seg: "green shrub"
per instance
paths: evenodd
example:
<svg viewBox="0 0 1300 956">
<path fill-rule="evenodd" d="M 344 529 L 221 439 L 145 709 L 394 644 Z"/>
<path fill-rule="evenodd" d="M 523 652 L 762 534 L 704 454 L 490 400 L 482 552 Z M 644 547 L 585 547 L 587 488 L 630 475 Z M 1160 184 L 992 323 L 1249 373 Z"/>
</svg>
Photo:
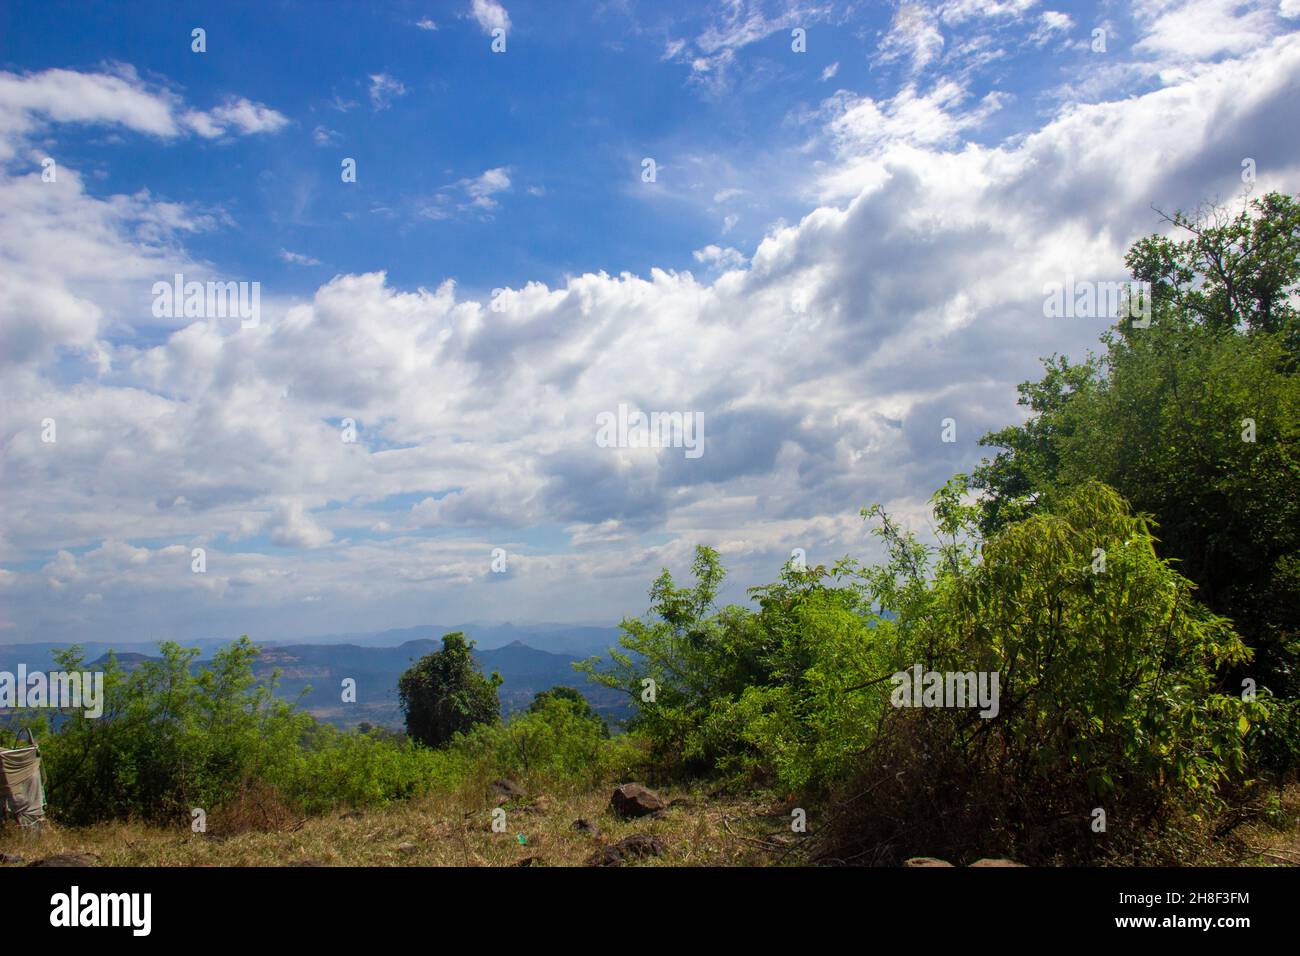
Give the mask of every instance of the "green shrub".
<svg viewBox="0 0 1300 956">
<path fill-rule="evenodd" d="M 477 765 L 482 775 L 527 777 L 588 787 L 628 773 L 643 757 L 635 739 L 624 736 L 609 739 L 601 721 L 587 708 L 564 696 L 551 696 L 502 724 L 483 724 L 455 738 L 448 749 L 468 765 Z"/>
</svg>

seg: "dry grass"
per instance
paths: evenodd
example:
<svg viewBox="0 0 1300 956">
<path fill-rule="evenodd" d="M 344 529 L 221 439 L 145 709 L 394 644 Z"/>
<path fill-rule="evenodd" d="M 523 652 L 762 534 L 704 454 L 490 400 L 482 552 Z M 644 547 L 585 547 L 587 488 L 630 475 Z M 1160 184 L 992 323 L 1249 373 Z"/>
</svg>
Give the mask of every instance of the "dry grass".
<svg viewBox="0 0 1300 956">
<path fill-rule="evenodd" d="M 790 832 L 788 807 L 762 796 L 720 796 L 670 787 L 657 789 L 671 807 L 657 815 L 626 822 L 608 812 L 612 784 L 594 790 L 554 793 L 505 805 L 507 832 L 492 832 L 491 813 L 496 804 L 486 787 L 472 787 L 465 793 L 399 802 L 378 810 L 295 819 L 278 808 L 268 815 L 251 809 L 252 797 L 226 815 L 214 814 L 207 834 L 190 833 L 188 821 L 172 829 L 130 822 L 106 823 L 83 829 L 50 825 L 36 838 L 10 826 L 0 831 L 0 855 L 17 856 L 26 862 L 58 854 L 92 854 L 101 866 L 159 867 L 216 866 L 514 866 L 526 860 L 537 866 L 581 866 L 601 847 L 640 833 L 657 836 L 666 847 L 662 856 L 629 861 L 623 865 L 670 866 L 766 866 L 806 864 L 810 844 Z M 1181 856 L 1190 865 L 1300 866 L 1300 785 L 1292 784 L 1281 796 L 1280 806 L 1267 818 L 1249 819 L 1213 840 L 1205 832 L 1198 838 L 1199 850 Z M 580 817 L 600 828 L 599 837 L 572 828 Z"/>
<path fill-rule="evenodd" d="M 630 821 L 618 820 L 607 809 L 612 786 L 600 790 L 542 797 L 530 803 L 505 805 L 507 832 L 495 833 L 491 827 L 493 802 L 484 795 L 416 799 L 353 815 L 334 814 L 307 819 L 270 831 L 246 831 L 227 836 L 191 833 L 187 825 L 173 830 L 129 822 L 103 824 L 86 828 L 49 827 L 35 839 L 10 828 L 0 835 L 0 853 L 22 856 L 27 862 L 56 854 L 92 854 L 105 866 L 511 866 L 532 857 L 534 866 L 581 866 L 597 849 L 639 832 L 656 836 L 666 845 L 662 856 L 632 861 L 624 865 L 714 866 L 769 865 L 794 862 L 798 849 L 783 809 L 756 798 L 713 798 L 677 789 L 658 790 L 665 801 L 684 800 L 657 815 Z M 599 837 L 572 829 L 576 819 L 586 819 L 601 829 Z"/>
<path fill-rule="evenodd" d="M 1222 835 L 1207 852 L 1207 862 L 1264 866 L 1300 866 L 1300 783 L 1292 783 L 1279 793 L 1273 791 L 1263 794 L 1262 798 L 1273 804 L 1269 813 L 1262 813 L 1233 828 L 1230 833 Z"/>
</svg>

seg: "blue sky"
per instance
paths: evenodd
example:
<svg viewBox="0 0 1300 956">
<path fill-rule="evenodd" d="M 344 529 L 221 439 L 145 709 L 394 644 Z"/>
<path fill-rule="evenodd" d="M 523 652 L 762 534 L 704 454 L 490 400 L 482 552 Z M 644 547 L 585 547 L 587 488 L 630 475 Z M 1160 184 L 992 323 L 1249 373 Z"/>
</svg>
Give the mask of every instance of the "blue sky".
<svg viewBox="0 0 1300 956">
<path fill-rule="evenodd" d="M 608 621 L 644 609 L 646 587 L 661 566 L 684 571 L 696 542 L 718 546 L 732 570 L 730 597 L 771 578 L 796 546 L 818 562 L 872 551 L 857 509 L 880 500 L 924 534 L 926 498 L 950 474 L 979 462 L 978 436 L 1019 417 L 1014 388 L 1050 352 L 1083 353 L 1110 319 L 1045 319 L 1045 283 L 1120 280 L 1127 243 L 1162 226 L 1155 212 L 1297 185 L 1300 3 L 1149 0 L 1128 4 L 952 0 L 921 2 L 463 3 L 142 3 L 120 6 L 11 2 L 0 9 L 0 539 L 0 642 L 103 636 L 285 637 L 462 619 Z M 154 283 L 174 276 L 260 284 L 260 323 L 153 314 Z M 620 406 L 703 416 L 706 453 L 694 460 L 677 448 L 601 448 L 594 422 Z M 495 548 L 510 555 L 505 573 L 490 570 Z M 206 30 L 206 53 L 190 49 L 193 28 Z M 340 180 L 343 159 L 356 160 L 356 183 Z M 1258 164 L 1257 183 L 1240 178 L 1245 157 Z M 492 52 L 492 29 L 504 29 L 506 51 Z M 946 418 L 956 421 L 956 442 L 939 438 Z"/>
<path fill-rule="evenodd" d="M 269 106 L 290 120 L 276 136 L 168 141 L 113 136 L 95 125 L 58 131 L 66 163 L 96 172 L 100 194 L 140 190 L 219 208 L 234 220 L 233 228 L 195 238 L 188 247 L 232 274 L 256 272 L 279 290 L 306 294 L 335 273 L 384 270 L 402 287 L 434 286 L 449 277 L 474 290 L 539 281 L 556 284 L 568 274 L 698 268 L 690 252 L 714 242 L 751 250 L 774 220 L 807 212 L 802 169 L 831 157 L 825 148 L 808 150 L 807 116 L 839 88 L 887 98 L 910 76 L 910 59 L 873 63 L 863 51 L 888 33 L 896 10 L 889 4 L 757 6 L 726 22 L 726 8 L 695 4 L 511 4 L 506 53 L 497 55 L 468 3 L 379 5 L 303 3 L 187 4 L 135 3 L 131 17 L 110 5 L 19 3 L 7 7 L 3 53 L 7 70 L 95 69 L 112 62 L 131 65 L 144 81 L 167 87 L 202 109 L 236 96 Z M 1018 120 L 1056 105 L 1038 97 L 1068 76 L 1087 50 L 1066 53 L 1019 38 L 1003 64 L 973 77 L 966 94 L 974 100 L 997 91 L 1016 103 L 975 134 L 992 140 L 1014 130 Z M 462 185 L 500 169 L 507 185 L 489 195 L 495 207 L 459 213 L 450 208 L 465 198 Z M 338 170 L 343 156 L 358 160 L 358 181 L 344 189 Z M 641 160 L 654 157 L 660 168 L 657 189 L 641 182 Z M 804 24 L 808 51 L 795 55 L 788 23 Z M 194 54 L 188 37 L 195 25 L 207 30 L 207 53 Z M 283 262 L 281 249 L 318 261 L 319 266 Z M 1075 12 L 1080 25 L 1104 20 L 1093 7 Z M 1009 36 L 1017 21 L 1005 16 L 992 24 Z M 711 29 L 722 52 L 704 52 Z M 715 61 L 707 72 L 692 68 L 694 60 Z"/>
</svg>

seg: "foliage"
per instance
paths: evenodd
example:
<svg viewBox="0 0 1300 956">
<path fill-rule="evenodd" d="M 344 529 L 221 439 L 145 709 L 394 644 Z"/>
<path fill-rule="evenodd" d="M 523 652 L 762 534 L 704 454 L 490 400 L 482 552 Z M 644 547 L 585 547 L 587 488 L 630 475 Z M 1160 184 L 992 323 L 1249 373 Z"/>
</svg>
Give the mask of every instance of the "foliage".
<svg viewBox="0 0 1300 956">
<path fill-rule="evenodd" d="M 479 673 L 471 655 L 474 641 L 467 641 L 462 631 L 444 635 L 442 649 L 422 658 L 400 677 L 398 687 L 402 710 L 405 716 L 407 733 L 413 739 L 429 747 L 443 747 L 458 733 L 467 732 L 477 724 L 497 722 L 500 706 L 496 690 L 503 681 L 495 672 L 489 679 Z"/>
<path fill-rule="evenodd" d="M 1195 217 L 1179 212 L 1165 219 L 1187 237 L 1178 240 L 1156 234 L 1136 242 L 1125 259 L 1136 279 L 1151 283 L 1153 293 L 1168 316 L 1182 322 L 1199 324 L 1213 331 L 1247 330 L 1252 332 L 1281 333 L 1296 343 L 1295 336 L 1300 330 L 1300 315 L 1293 300 L 1295 287 L 1300 280 L 1300 203 L 1288 195 L 1274 192 L 1247 203 L 1234 216 L 1217 207 L 1204 207 Z"/>
<path fill-rule="evenodd" d="M 714 551 L 697 549 L 694 585 L 680 589 L 665 571 L 652 588 L 652 617 L 626 621 L 613 666 L 584 665 L 591 678 L 629 693 L 637 708 L 631 724 L 647 736 L 658 761 L 679 757 L 678 771 L 717 769 L 801 791 L 835 791 L 889 764 L 883 797 L 907 769 L 909 786 L 946 787 L 955 799 L 968 799 L 953 785 L 962 778 L 996 792 L 1002 831 L 1023 833 L 1062 813 L 1076 819 L 1076 836 L 1086 833 L 1087 810 L 1101 804 L 1147 820 L 1166 810 L 1217 809 L 1224 785 L 1246 773 L 1247 739 L 1271 715 L 1268 695 L 1252 702 L 1214 690 L 1217 670 L 1250 657 L 1229 623 L 1195 602 L 1193 585 L 1156 554 L 1151 524 L 1108 487 L 1091 481 L 1052 501 L 1052 506 L 985 539 L 961 475 L 933 496 L 938 545 L 925 547 L 877 507 L 864 512 L 886 544 L 887 561 L 870 569 L 845 559 L 832 570 L 786 568 L 778 583 L 754 590 L 758 611 L 712 604 L 723 571 Z M 999 674 L 999 713 L 992 719 L 962 708 L 907 709 L 891 706 L 892 676 L 918 663 L 925 672 Z M 642 675 L 656 680 L 656 699 L 642 698 Z M 931 776 L 938 766 L 955 777 L 945 782 Z M 1098 571 L 1097 548 L 1106 551 L 1107 563 Z"/>
<path fill-rule="evenodd" d="M 527 777 L 582 786 L 592 786 L 614 777 L 628 776 L 642 759 L 641 751 L 634 740 L 626 736 L 611 739 L 601 720 L 592 713 L 584 700 L 580 704 L 565 695 L 545 697 L 543 692 L 529 709 L 500 724 L 481 724 L 452 741 L 450 752 L 494 775 Z"/>
<path fill-rule="evenodd" d="M 546 709 L 551 702 L 561 700 L 570 702 L 575 712 L 580 716 L 598 723 L 603 737 L 609 737 L 608 723 L 597 713 L 582 693 L 575 688 L 558 685 L 547 690 L 536 693 L 528 709 L 531 714 Z"/>
<path fill-rule="evenodd" d="M 1153 283 L 1154 306 L 1151 328 L 1118 327 L 1105 336 L 1106 354 L 1077 365 L 1057 356 L 1046 362 L 1042 381 L 1020 385 L 1021 401 L 1033 413 L 1025 423 L 987 435 L 982 443 L 1002 449 L 974 474 L 974 485 L 983 490 L 981 526 L 989 534 L 1046 506 L 1049 499 L 1093 478 L 1106 483 L 1160 523 L 1158 550 L 1199 586 L 1198 599 L 1230 620 L 1257 654 L 1251 671 L 1233 670 L 1224 685 L 1239 688 L 1245 676 L 1287 698 L 1300 694 L 1300 407 L 1299 351 L 1294 286 L 1300 275 L 1300 207 L 1288 197 L 1270 193 L 1236 217 L 1194 220 L 1179 213 L 1170 222 L 1192 234 L 1185 242 L 1154 235 L 1135 244 L 1127 259 L 1135 277 Z"/>
</svg>

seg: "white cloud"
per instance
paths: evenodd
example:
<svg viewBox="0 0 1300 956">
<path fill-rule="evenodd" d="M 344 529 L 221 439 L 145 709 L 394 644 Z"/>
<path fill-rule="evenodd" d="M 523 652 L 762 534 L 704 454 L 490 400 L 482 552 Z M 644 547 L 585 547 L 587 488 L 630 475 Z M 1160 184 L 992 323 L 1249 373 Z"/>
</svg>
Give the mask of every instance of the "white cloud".
<svg viewBox="0 0 1300 956">
<path fill-rule="evenodd" d="M 730 90 L 732 69 L 738 64 L 739 51 L 778 32 L 787 32 L 797 27 L 806 29 L 828 18 L 832 13 L 830 4 L 788 3 L 774 15 L 769 16 L 763 4 L 746 0 L 732 0 L 717 9 L 716 16 L 702 32 L 691 41 L 679 39 L 668 41 L 662 59 L 689 64 L 691 71 L 690 80 L 717 95 Z"/>
<path fill-rule="evenodd" d="M 1150 54 L 1168 63 L 1184 63 L 1202 61 L 1226 54 L 1237 55 L 1249 53 L 1267 42 L 1271 35 L 1275 6 L 1270 2 L 1241 2 L 1237 0 L 1145 0 L 1138 4 L 1134 12 L 1143 25 L 1143 34 L 1134 46 L 1136 52 Z"/>
<path fill-rule="evenodd" d="M 1002 18 L 1017 20 L 1037 5 L 1038 0 L 947 0 L 939 5 L 939 16 L 946 25 L 956 26 L 973 19 L 989 19 Z"/>
<path fill-rule="evenodd" d="M 721 247 L 715 244 L 710 244 L 696 251 L 691 255 L 699 262 L 719 271 L 724 271 L 742 268 L 749 260 L 736 249 L 729 247 Z"/>
<path fill-rule="evenodd" d="M 913 75 L 918 74 L 939 57 L 942 52 L 945 42 L 934 11 L 918 3 L 904 3 L 896 12 L 888 32 L 879 45 L 875 62 L 879 64 L 889 63 L 899 60 L 906 60 Z"/>
<path fill-rule="evenodd" d="M 827 128 L 841 156 L 867 158 L 881 146 L 902 144 L 930 148 L 946 148 L 957 144 L 964 132 L 977 128 L 1003 105 L 1004 96 L 995 91 L 972 103 L 968 89 L 954 80 L 941 80 L 923 94 L 913 85 L 904 86 L 892 99 L 883 102 L 842 92 L 823 103 L 823 111 L 828 117 Z M 835 169 L 831 177 L 841 179 L 855 168 L 851 161 Z M 861 186 L 848 187 L 854 191 Z"/>
<path fill-rule="evenodd" d="M 373 108 L 377 111 L 389 108 L 394 100 L 403 96 L 407 93 L 407 89 L 401 81 L 387 74 L 382 73 L 370 75 L 369 95 Z"/>
<path fill-rule="evenodd" d="M 338 132 L 323 125 L 317 125 L 313 131 L 313 140 L 317 146 L 324 147 L 338 142 L 341 138 Z"/>
<path fill-rule="evenodd" d="M 170 140 L 188 130 L 210 139 L 227 133 L 248 134 L 276 131 L 288 123 L 287 118 L 275 110 L 244 98 L 232 99 L 212 110 L 202 111 L 185 107 L 180 97 L 168 90 L 148 86 L 131 67 L 119 66 L 112 72 L 87 73 L 57 68 L 20 75 L 0 71 L 0 161 L 12 157 L 18 144 L 48 123 L 87 123 L 122 126 L 133 131 Z"/>
<path fill-rule="evenodd" d="M 494 205 L 491 198 L 494 194 L 510 188 L 511 182 L 506 169 L 501 167 L 487 170 L 478 177 L 466 184 L 466 190 L 476 203 L 486 203 L 490 205 Z"/>
<path fill-rule="evenodd" d="M 287 250 L 282 248 L 279 253 L 281 260 L 287 263 L 291 264 L 312 266 L 321 265 L 320 260 L 312 257 Z"/>
<path fill-rule="evenodd" d="M 660 566 L 683 567 L 696 541 L 719 546 L 741 585 L 770 578 L 794 545 L 823 562 L 864 549 L 858 506 L 880 499 L 905 518 L 922 515 L 927 492 L 983 454 L 974 440 L 1017 416 L 1014 383 L 1035 375 L 1038 355 L 1087 349 L 1109 321 L 1043 319 L 1042 285 L 1067 275 L 1121 278 L 1126 244 L 1159 226 L 1149 205 L 1173 208 L 1237 190 L 1241 144 L 1267 135 L 1278 161 L 1262 167 L 1258 189 L 1300 189 L 1300 131 L 1280 122 L 1300 83 L 1300 36 L 1287 35 L 1144 92 L 1062 109 L 1007 141 L 981 146 L 970 137 L 999 105 L 953 80 L 909 83 L 887 96 L 833 96 L 819 113 L 832 151 L 811 185 L 824 199 L 798 221 L 770 228 L 749 257 L 717 243 L 692 254 L 707 275 L 653 268 L 645 275 L 582 272 L 552 286 L 532 281 L 500 295 L 501 312 L 447 280 L 433 289 L 399 289 L 383 272 L 335 276 L 304 301 L 265 300 L 261 326 L 181 319 L 142 342 L 129 327 L 148 318 L 147 291 L 156 276 L 204 269 L 183 251 L 187 236 L 220 226 L 215 216 L 145 194 L 91 198 L 73 169 L 51 190 L 24 154 L 0 166 L 0 355 L 7 361 L 0 415 L 0 558 L 6 562 L 2 626 L 85 636 L 111 624 L 185 634 L 288 628 L 295 634 L 353 629 L 444 611 L 450 618 L 551 617 L 557 605 L 614 618 L 636 604 Z M 691 462 L 676 449 L 598 449 L 595 417 L 619 405 L 704 414 L 705 455 Z M 451 184 L 445 204 L 453 214 L 511 189 L 511 169 L 500 166 Z M 538 527 L 561 528 L 574 548 L 541 548 L 510 540 Z M 482 589 L 493 546 L 511 550 L 512 578 Z M 22 108 L 28 138 L 50 121 L 47 112 Z M 189 573 L 189 549 L 208 548 L 208 574 Z M 940 420 L 957 419 L 959 444 L 939 442 Z M 57 419 L 58 443 L 40 442 L 39 422 Z M 340 440 L 341 419 L 358 423 L 358 442 Z M 730 175 L 701 193 L 705 204 L 725 187 Z"/>
<path fill-rule="evenodd" d="M 464 178 L 443 188 L 428 201 L 419 206 L 418 213 L 421 217 L 437 220 L 451 219 L 458 213 L 490 213 L 498 207 L 497 194 L 510 190 L 512 183 L 507 166 L 487 169 L 477 177 Z M 530 195 L 540 196 L 545 194 L 545 190 L 538 187 L 529 187 Z"/>
<path fill-rule="evenodd" d="M 1075 25 L 1073 18 L 1068 14 L 1056 11 L 1046 11 L 1041 14 L 1038 22 L 1038 26 L 1030 37 L 1029 42 L 1036 46 L 1043 46 L 1059 36 L 1067 34 L 1074 29 Z"/>
<path fill-rule="evenodd" d="M 219 135 L 232 129 L 244 134 L 268 133 L 277 131 L 289 123 L 288 119 L 278 112 L 244 98 L 229 100 L 226 104 L 203 114 L 187 114 L 187 122 L 194 123 L 195 117 L 202 116 L 202 126 L 216 130 Z M 196 126 L 196 131 L 206 136 L 211 134 Z"/>
<path fill-rule="evenodd" d="M 511 23 L 508 13 L 502 4 L 493 0 L 472 0 L 470 8 L 470 14 L 477 22 L 483 31 L 490 34 L 494 29 L 501 29 L 509 31 Z"/>
<path fill-rule="evenodd" d="M 330 542 L 333 537 L 332 533 L 318 524 L 305 514 L 302 501 L 297 499 L 278 503 L 264 527 L 272 543 L 280 547 L 293 548 L 318 548 Z"/>
</svg>

